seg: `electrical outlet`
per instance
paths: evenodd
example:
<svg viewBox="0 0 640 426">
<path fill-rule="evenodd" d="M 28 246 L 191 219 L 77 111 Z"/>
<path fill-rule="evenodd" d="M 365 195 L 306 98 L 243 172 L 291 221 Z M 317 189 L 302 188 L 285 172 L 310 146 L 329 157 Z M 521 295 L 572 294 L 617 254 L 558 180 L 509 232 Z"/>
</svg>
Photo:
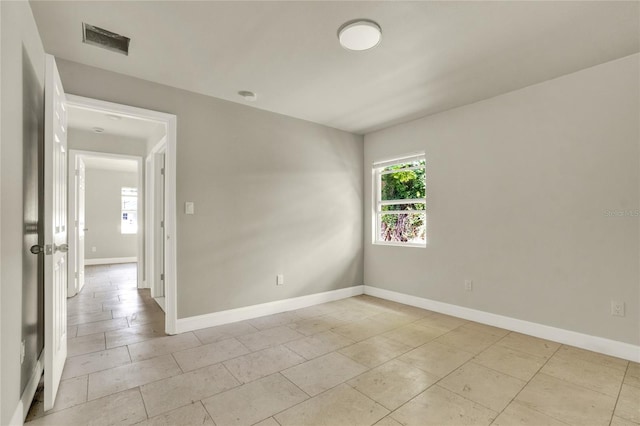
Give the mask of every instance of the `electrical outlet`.
<svg viewBox="0 0 640 426">
<path fill-rule="evenodd" d="M 611 315 L 614 316 L 624 317 L 625 315 L 625 306 L 624 302 L 618 301 L 613 301 L 612 299 L 611 304 Z"/>
<path fill-rule="evenodd" d="M 465 290 L 468 291 L 473 291 L 473 281 L 471 280 L 465 280 Z"/>
<path fill-rule="evenodd" d="M 284 275 L 282 274 L 278 274 L 276 277 L 276 285 L 284 285 Z"/>
<path fill-rule="evenodd" d="M 21 342 L 20 353 L 20 363 L 23 364 L 24 362 L 26 350 L 25 347 L 26 342 L 24 340 Z"/>
</svg>

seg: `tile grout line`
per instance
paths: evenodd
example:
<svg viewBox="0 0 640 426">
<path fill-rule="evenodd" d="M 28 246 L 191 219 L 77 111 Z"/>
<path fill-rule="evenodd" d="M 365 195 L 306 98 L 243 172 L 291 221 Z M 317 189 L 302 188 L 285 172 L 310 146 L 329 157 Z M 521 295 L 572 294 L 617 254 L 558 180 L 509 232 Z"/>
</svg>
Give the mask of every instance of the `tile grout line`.
<svg viewBox="0 0 640 426">
<path fill-rule="evenodd" d="M 609 424 L 610 426 L 613 421 L 613 417 L 615 416 L 615 412 L 619 401 L 620 395 L 622 391 L 622 387 L 623 387 L 626 376 L 628 373 L 630 365 L 630 363 L 627 363 L 627 366 L 625 370 L 625 374 L 623 375 L 621 384 L 616 397 L 616 400 L 613 407 Z"/>
<path fill-rule="evenodd" d="M 509 405 L 511 405 L 520 394 L 531 382 L 535 378 L 539 375 L 541 371 L 547 364 L 558 352 L 562 347 L 562 343 L 547 359 L 544 364 L 540 366 L 540 367 L 536 372 L 526 383 L 516 394 L 505 407 L 501 410 L 496 418 L 500 416 Z M 532 407 L 526 407 L 553 419 L 561 422 L 567 424 L 562 420 L 558 419 L 551 415 L 538 410 Z"/>
</svg>

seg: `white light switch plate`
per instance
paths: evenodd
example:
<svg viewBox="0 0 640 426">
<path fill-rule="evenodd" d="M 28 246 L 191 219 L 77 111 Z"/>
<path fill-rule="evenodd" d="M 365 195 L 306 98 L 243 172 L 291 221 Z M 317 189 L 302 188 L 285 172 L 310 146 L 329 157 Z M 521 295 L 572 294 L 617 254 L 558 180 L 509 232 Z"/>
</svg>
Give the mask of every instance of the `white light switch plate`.
<svg viewBox="0 0 640 426">
<path fill-rule="evenodd" d="M 185 214 L 192 215 L 194 214 L 195 207 L 193 202 L 185 202 Z"/>
</svg>

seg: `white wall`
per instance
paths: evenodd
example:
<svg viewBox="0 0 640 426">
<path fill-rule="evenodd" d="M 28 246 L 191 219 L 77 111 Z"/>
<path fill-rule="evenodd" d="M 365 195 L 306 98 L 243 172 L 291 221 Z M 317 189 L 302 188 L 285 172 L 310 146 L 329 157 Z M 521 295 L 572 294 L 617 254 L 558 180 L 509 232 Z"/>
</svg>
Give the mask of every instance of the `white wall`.
<svg viewBox="0 0 640 426">
<path fill-rule="evenodd" d="M 138 176 L 136 172 L 129 172 L 110 170 L 87 168 L 85 175 L 86 188 L 85 195 L 85 224 L 88 229 L 85 235 L 85 260 L 91 260 L 95 259 L 137 257 L 138 234 L 121 234 L 121 187 L 138 187 Z M 92 252 L 92 247 L 96 247 L 96 252 Z"/>
<path fill-rule="evenodd" d="M 484 101 L 365 135 L 365 281 L 367 285 L 633 344 L 640 344 L 640 324 L 639 217 L 606 217 L 607 210 L 631 210 L 634 214 L 640 206 L 639 93 L 639 55 L 636 54 Z M 371 245 L 371 165 L 373 161 L 421 150 L 427 153 L 427 177 L 428 247 L 424 249 Z M 624 318 L 610 316 L 610 299 L 625 301 L 627 314 Z M 464 292 L 464 279 L 474 280 L 474 291 Z"/>
<path fill-rule="evenodd" d="M 0 393 L 2 397 L 0 401 L 0 424 L 5 425 L 9 423 L 19 403 L 20 397 L 20 351 L 22 312 L 22 307 L 23 191 L 22 150 L 24 125 L 23 116 L 23 93 L 28 92 L 37 94 L 42 105 L 44 78 L 44 52 L 29 5 L 26 1 L 4 2 L 0 3 L 1 16 L 0 57 L 2 72 L 0 83 L 2 124 L 0 131 L 0 197 L 1 201 L 0 230 L 2 237 L 0 244 L 0 290 L 1 294 L 0 319 L 1 362 L 0 367 Z M 36 81 L 32 82 L 23 76 L 35 72 Z M 35 85 L 25 90 L 27 84 Z"/>
<path fill-rule="evenodd" d="M 127 155 L 145 157 L 147 152 L 146 143 L 148 142 L 144 139 L 134 138 L 104 133 L 99 134 L 85 129 L 70 128 L 68 132 L 68 148 L 71 149 L 98 152 Z"/>
<path fill-rule="evenodd" d="M 175 114 L 177 118 L 177 263 L 178 318 L 187 317 L 362 284 L 363 156 L 363 137 L 308 122 L 59 59 L 58 64 L 65 89 L 68 93 Z M 184 201 L 195 201 L 195 215 L 184 215 Z M 285 274 L 285 286 L 275 286 L 277 273 Z"/>
</svg>

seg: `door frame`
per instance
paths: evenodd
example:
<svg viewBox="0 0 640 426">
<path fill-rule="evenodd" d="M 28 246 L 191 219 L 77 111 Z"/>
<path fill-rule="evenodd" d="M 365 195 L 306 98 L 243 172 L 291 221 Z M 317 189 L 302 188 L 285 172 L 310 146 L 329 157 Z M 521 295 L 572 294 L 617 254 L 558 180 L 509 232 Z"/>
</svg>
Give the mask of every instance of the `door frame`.
<svg viewBox="0 0 640 426">
<path fill-rule="evenodd" d="M 138 215 L 139 231 L 137 234 L 137 288 L 145 288 L 144 275 L 144 219 L 145 215 L 144 206 L 144 202 L 146 195 L 144 185 L 143 158 L 139 156 L 116 154 L 92 151 L 69 149 L 68 174 L 69 178 L 68 187 L 69 194 L 68 201 L 68 206 L 69 218 L 68 229 L 74 231 L 70 239 L 69 237 L 69 253 L 68 270 L 67 297 L 75 296 L 82 289 L 75 286 L 75 266 L 77 263 L 77 248 L 79 244 L 79 236 L 78 229 L 72 221 L 75 216 L 77 205 L 76 201 L 78 188 L 76 184 L 76 163 L 78 158 L 97 158 L 126 159 L 136 161 L 137 165 L 138 199 L 144 201 L 139 203 Z"/>
<path fill-rule="evenodd" d="M 177 134 L 177 119 L 176 115 L 136 107 L 73 95 L 67 95 L 67 104 L 74 107 L 95 110 L 108 114 L 117 114 L 139 119 L 161 122 L 166 126 L 165 171 L 165 231 L 167 236 L 165 255 L 165 331 L 168 334 L 177 334 L 177 257 L 176 253 L 177 247 L 176 222 L 176 156 Z M 138 271 L 139 276 L 145 272 L 140 267 Z M 144 252 L 140 250 L 139 255 L 143 256 Z"/>
<path fill-rule="evenodd" d="M 146 240 L 145 245 L 145 262 L 147 283 L 151 291 L 151 297 L 158 298 L 157 287 L 158 280 L 156 274 L 158 269 L 156 264 L 157 256 L 157 252 L 162 251 L 162 247 L 159 240 L 159 231 L 157 227 L 157 216 L 159 203 L 156 198 L 157 190 L 157 170 L 159 166 L 156 160 L 156 154 L 164 154 L 166 163 L 166 136 L 158 141 L 150 150 L 145 160 L 145 169 L 147 197 L 145 199 L 145 236 Z M 161 297 L 165 297 L 166 288 Z M 165 309 L 164 303 L 160 306 Z"/>
</svg>

